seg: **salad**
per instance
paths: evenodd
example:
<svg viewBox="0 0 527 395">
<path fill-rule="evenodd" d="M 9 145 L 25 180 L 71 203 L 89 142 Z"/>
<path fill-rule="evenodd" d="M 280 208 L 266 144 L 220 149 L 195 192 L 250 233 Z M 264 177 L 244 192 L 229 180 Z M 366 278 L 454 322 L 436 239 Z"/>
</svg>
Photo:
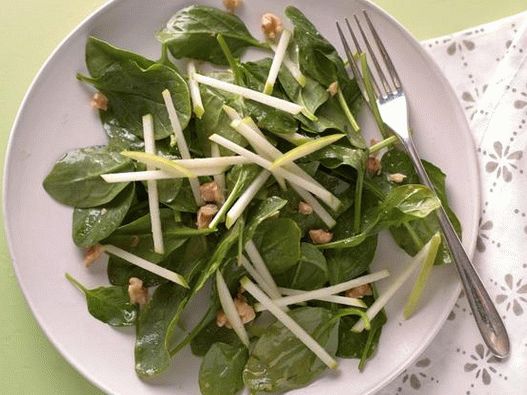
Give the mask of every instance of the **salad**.
<svg viewBox="0 0 527 395">
<path fill-rule="evenodd" d="M 338 358 L 358 358 L 361 371 L 376 351 L 387 316 L 382 309 L 415 271 L 419 271 L 403 313 L 408 318 L 416 309 L 432 267 L 452 261 L 442 240 L 434 211 L 442 205 L 459 233 L 461 225 L 447 204 L 444 172 L 429 162 L 424 163 L 436 191 L 421 185 L 410 161 L 377 115 L 378 141 L 366 141 L 356 118 L 365 101 L 336 49 L 296 7 L 286 7 L 284 18 L 269 13 L 262 16 L 262 40 L 255 38 L 235 12 L 238 1 L 224 1 L 228 10 L 196 5 L 179 10 L 156 35 L 162 55 L 155 61 L 90 36 L 86 44 L 86 73 L 78 73 L 78 80 L 92 88 L 91 106 L 98 111 L 108 144 L 70 151 L 57 161 L 42 184 L 52 198 L 73 208 L 72 235 L 74 243 L 85 250 L 85 265 L 96 264 L 102 254 L 108 255 L 107 275 L 110 284 L 89 290 L 69 274 L 65 276 L 85 297 L 90 315 L 114 327 L 135 326 L 135 370 L 142 379 L 161 375 L 184 347 L 190 346 L 193 354 L 202 358 L 198 380 L 202 394 L 236 394 L 245 386 L 252 392 L 281 392 L 305 386 L 328 370 L 338 368 Z M 408 264 L 399 276 L 390 276 L 389 270 L 370 271 L 381 231 L 389 231 L 398 246 L 408 254 Z M 208 295 L 208 306 L 190 313 L 199 318 L 193 327 L 186 327 L 180 319 L 198 293 Z M 368 66 L 363 54 L 356 54 L 368 79 Z M 247 60 L 246 49 L 256 49 L 260 57 Z M 377 293 L 376 282 L 383 279 L 387 285 Z"/>
</svg>

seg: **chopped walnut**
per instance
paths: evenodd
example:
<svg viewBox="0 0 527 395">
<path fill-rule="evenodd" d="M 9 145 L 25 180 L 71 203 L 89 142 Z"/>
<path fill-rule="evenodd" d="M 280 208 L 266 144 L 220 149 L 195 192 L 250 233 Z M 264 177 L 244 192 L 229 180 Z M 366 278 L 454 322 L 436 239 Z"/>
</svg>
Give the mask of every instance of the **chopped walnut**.
<svg viewBox="0 0 527 395">
<path fill-rule="evenodd" d="M 206 183 L 200 185 L 200 194 L 203 201 L 207 202 L 223 203 L 223 195 L 220 186 L 214 181 Z"/>
<path fill-rule="evenodd" d="M 387 175 L 388 181 L 396 183 L 402 183 L 407 177 L 406 175 L 399 173 L 395 173 L 393 174 L 389 174 L 388 177 Z"/>
<path fill-rule="evenodd" d="M 244 296 L 238 294 L 234 300 L 234 304 L 243 324 L 250 322 L 255 319 L 256 315 L 254 310 L 252 306 L 248 304 Z M 217 326 L 222 327 L 224 326 L 232 330 L 232 327 L 225 314 L 223 310 L 219 310 L 216 316 L 216 322 Z"/>
<path fill-rule="evenodd" d="M 345 296 L 351 298 L 360 298 L 367 295 L 373 295 L 372 290 L 370 285 L 369 284 L 365 284 L 360 286 L 350 289 L 345 292 Z"/>
<path fill-rule="evenodd" d="M 369 156 L 371 157 L 368 157 L 367 166 L 367 171 L 372 175 L 376 175 L 380 174 L 381 170 L 381 163 L 379 159 L 373 156 Z"/>
<path fill-rule="evenodd" d="M 148 300 L 148 289 L 143 286 L 143 281 L 140 279 L 132 276 L 129 280 L 128 292 L 130 299 L 130 303 L 134 304 L 145 305 Z"/>
<path fill-rule="evenodd" d="M 308 215 L 312 214 L 313 210 L 312 206 L 305 202 L 301 201 L 300 200 L 298 207 L 298 212 L 303 215 Z"/>
<path fill-rule="evenodd" d="M 86 267 L 88 267 L 96 261 L 101 255 L 104 251 L 103 245 L 97 244 L 96 245 L 89 248 L 85 251 L 84 258 L 84 263 Z"/>
<path fill-rule="evenodd" d="M 271 13 L 266 13 L 262 16 L 261 23 L 262 31 L 267 39 L 274 41 L 282 31 L 283 27 L 281 19 L 277 16 Z"/>
<path fill-rule="evenodd" d="M 332 97 L 335 96 L 338 92 L 338 87 L 339 89 L 338 83 L 337 81 L 333 81 L 326 90 Z"/>
<path fill-rule="evenodd" d="M 229 12 L 233 13 L 235 12 L 237 8 L 239 8 L 242 2 L 242 0 L 223 0 L 223 3 L 225 7 Z"/>
<path fill-rule="evenodd" d="M 378 141 L 380 140 L 374 139 L 376 138 L 371 138 L 370 141 L 370 146 L 372 146 L 380 142 Z"/>
<path fill-rule="evenodd" d="M 198 229 L 202 229 L 208 227 L 213 218 L 218 211 L 218 207 L 214 204 L 207 204 L 199 208 L 197 215 L 197 222 L 196 222 Z"/>
<path fill-rule="evenodd" d="M 309 235 L 314 244 L 320 244 L 329 243 L 332 239 L 334 234 L 330 232 L 322 229 L 315 229 L 313 230 L 309 230 Z"/>
<path fill-rule="evenodd" d="M 92 108 L 105 111 L 108 109 L 108 99 L 105 95 L 100 92 L 96 92 L 92 97 L 90 104 Z"/>
</svg>

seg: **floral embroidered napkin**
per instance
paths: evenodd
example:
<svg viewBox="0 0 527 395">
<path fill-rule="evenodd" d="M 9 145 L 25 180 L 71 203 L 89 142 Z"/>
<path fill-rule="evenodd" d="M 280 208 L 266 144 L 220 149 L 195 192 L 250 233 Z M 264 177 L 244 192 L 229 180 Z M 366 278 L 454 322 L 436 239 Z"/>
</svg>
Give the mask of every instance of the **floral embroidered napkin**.
<svg viewBox="0 0 527 395">
<path fill-rule="evenodd" d="M 527 142 L 527 11 L 518 15 L 452 35 L 426 41 L 422 44 L 431 54 L 449 79 L 456 92 L 469 120 L 477 147 L 482 181 L 482 208 L 477 249 L 474 260 L 483 281 L 493 298 L 509 332 L 512 352 L 508 360 L 500 361 L 491 355 L 480 336 L 465 298 L 462 294 L 441 331 L 422 356 L 379 394 L 416 394 L 439 395 L 448 393 L 465 395 L 496 394 L 504 395 L 527 394 L 527 187 L 525 150 Z"/>
</svg>

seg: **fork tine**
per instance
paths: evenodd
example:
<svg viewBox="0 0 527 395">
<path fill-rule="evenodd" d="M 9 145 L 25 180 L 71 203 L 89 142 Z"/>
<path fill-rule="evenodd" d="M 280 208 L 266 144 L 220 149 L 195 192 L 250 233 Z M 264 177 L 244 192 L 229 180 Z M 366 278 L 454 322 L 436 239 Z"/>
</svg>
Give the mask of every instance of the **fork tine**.
<svg viewBox="0 0 527 395">
<path fill-rule="evenodd" d="M 393 91 L 390 86 L 386 77 L 381 67 L 373 50 L 358 18 L 355 14 L 354 16 L 355 21 L 358 27 L 364 42 L 368 50 L 370 56 L 373 62 L 384 89 L 385 93 L 385 96 L 387 96 Z"/>
<path fill-rule="evenodd" d="M 345 19 L 346 25 L 354 43 L 356 49 L 358 53 L 363 53 L 363 52 L 360 45 L 358 40 L 354 32 L 348 19 L 346 17 Z M 374 84 L 374 88 L 376 92 L 375 92 L 377 96 L 380 96 L 380 92 L 381 92 L 380 88 L 375 78 L 374 79 L 372 75 L 372 80 Z M 360 70 L 360 67 L 355 63 L 357 70 Z M 363 96 L 367 98 L 367 94 Z"/>
<path fill-rule="evenodd" d="M 352 52 L 342 30 L 339 23 L 336 22 L 337 29 L 341 40 L 349 63 L 352 70 L 352 72 L 361 92 L 363 97 L 366 98 L 365 90 L 363 82 L 363 78 L 359 68 L 356 63 Z"/>
<path fill-rule="evenodd" d="M 393 83 L 397 90 L 401 88 L 401 82 L 395 67 L 388 53 L 369 16 L 367 12 L 363 9 L 363 13 L 365 17 L 370 30 L 378 48 L 384 60 L 388 70 Z"/>
</svg>

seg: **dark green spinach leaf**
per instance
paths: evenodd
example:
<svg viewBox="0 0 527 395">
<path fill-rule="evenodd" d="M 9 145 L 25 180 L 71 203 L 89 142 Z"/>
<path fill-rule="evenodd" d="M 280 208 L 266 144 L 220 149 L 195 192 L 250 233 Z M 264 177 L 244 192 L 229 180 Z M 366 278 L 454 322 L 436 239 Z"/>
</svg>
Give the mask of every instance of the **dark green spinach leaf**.
<svg viewBox="0 0 527 395">
<path fill-rule="evenodd" d="M 310 382 L 326 369 L 326 365 L 280 322 L 270 325 L 257 341 L 252 350 L 243 372 L 243 379 L 251 392 L 281 392 L 304 386 Z M 334 318 L 333 314 L 328 310 L 316 307 L 305 307 L 293 310 L 288 314 L 321 345 L 330 355 L 334 355 L 337 350 L 338 342 L 338 332 L 339 320 Z"/>
<path fill-rule="evenodd" d="M 234 395 L 240 391 L 243 387 L 242 371 L 248 358 L 248 352 L 246 347 L 242 345 L 235 346 L 228 344 L 218 342 L 212 345 L 212 346 L 204 357 L 201 364 L 199 375 L 199 384 L 202 395 Z"/>
<path fill-rule="evenodd" d="M 127 214 L 133 201 L 135 194 L 135 189 L 134 184 L 130 184 L 127 188 L 122 191 L 119 195 L 110 202 L 102 206 L 90 208 L 76 208 L 73 212 L 72 236 L 75 243 L 78 247 L 89 247 L 94 245 L 107 237 L 117 229 Z"/>
<path fill-rule="evenodd" d="M 118 327 L 134 325 L 138 314 L 137 305 L 130 303 L 127 287 L 114 286 L 104 287 L 100 287 L 93 289 L 88 289 L 81 284 L 70 275 L 66 273 L 66 278 L 85 295 L 86 300 L 89 313 L 97 319 L 109 325 Z"/>
<path fill-rule="evenodd" d="M 272 218 L 265 221 L 259 225 L 254 235 L 253 239 L 264 261 L 273 275 L 282 273 L 293 267 L 300 260 L 300 242 L 301 234 L 300 229 L 296 223 L 292 220 L 287 218 Z"/>
<path fill-rule="evenodd" d="M 134 167 L 132 162 L 118 153 L 113 152 L 102 146 L 95 146 L 71 151 L 57 161 L 43 183 L 44 189 L 58 202 L 71 206 L 81 208 L 87 208 L 99 206 L 111 202 L 129 183 L 107 183 L 99 176 L 109 173 L 133 171 Z"/>
<path fill-rule="evenodd" d="M 281 286 L 294 289 L 307 290 L 305 291 L 321 288 L 328 282 L 328 266 L 324 254 L 312 244 L 308 243 L 301 243 L 301 256 L 297 265 L 282 275 L 277 277 L 277 283 Z"/>
<path fill-rule="evenodd" d="M 263 46 L 249 32 L 244 23 L 235 15 L 216 8 L 199 5 L 193 5 L 180 10 L 171 18 L 166 27 L 157 33 L 157 39 L 167 47 L 175 58 L 191 58 L 208 61 L 215 64 L 228 65 L 227 61 L 216 39 L 218 33 L 223 36 L 234 56 L 239 57 L 249 47 L 253 46 L 258 47 Z"/>
</svg>

